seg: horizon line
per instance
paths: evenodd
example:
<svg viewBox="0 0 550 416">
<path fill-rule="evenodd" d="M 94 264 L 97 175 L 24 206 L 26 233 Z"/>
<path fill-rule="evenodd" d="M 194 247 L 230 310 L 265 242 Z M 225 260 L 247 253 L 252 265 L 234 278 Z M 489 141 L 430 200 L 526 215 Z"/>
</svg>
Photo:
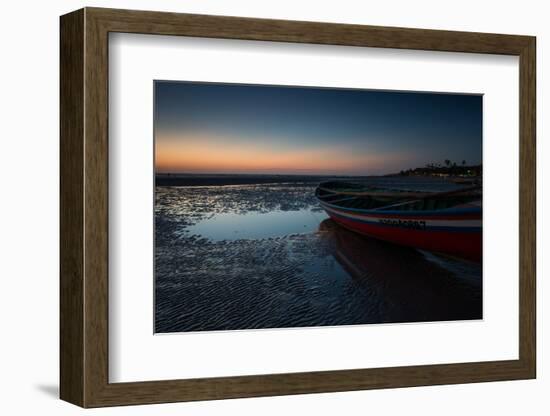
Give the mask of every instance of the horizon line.
<svg viewBox="0 0 550 416">
<path fill-rule="evenodd" d="M 351 174 L 329 173 L 324 174 L 310 173 L 263 173 L 245 172 L 247 173 L 239 172 L 155 172 L 155 175 L 232 175 L 269 176 L 345 176 L 349 177 L 372 176 L 380 176 L 391 175 L 395 173 L 377 174 Z"/>
</svg>

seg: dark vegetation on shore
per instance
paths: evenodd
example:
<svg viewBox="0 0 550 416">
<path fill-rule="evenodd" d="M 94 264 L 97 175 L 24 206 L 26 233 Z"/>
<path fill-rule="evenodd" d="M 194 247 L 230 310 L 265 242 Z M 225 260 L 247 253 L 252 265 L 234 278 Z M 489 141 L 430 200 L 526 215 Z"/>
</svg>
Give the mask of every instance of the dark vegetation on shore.
<svg viewBox="0 0 550 416">
<path fill-rule="evenodd" d="M 398 175 L 401 176 L 437 176 L 444 177 L 448 176 L 461 177 L 482 177 L 482 165 L 467 165 L 465 159 L 459 164 L 448 159 L 443 164 L 437 163 L 428 164 L 424 167 L 405 170 L 401 170 Z"/>
</svg>

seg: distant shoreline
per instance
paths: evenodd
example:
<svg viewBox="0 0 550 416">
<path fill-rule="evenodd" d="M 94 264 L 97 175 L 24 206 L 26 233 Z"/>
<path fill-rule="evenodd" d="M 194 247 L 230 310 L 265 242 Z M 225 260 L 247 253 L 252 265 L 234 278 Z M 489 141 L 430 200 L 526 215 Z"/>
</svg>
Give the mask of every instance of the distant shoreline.
<svg viewBox="0 0 550 416">
<path fill-rule="evenodd" d="M 279 184 L 283 183 L 294 184 L 304 183 L 317 185 L 322 182 L 338 180 L 343 181 L 358 182 L 378 178 L 404 178 L 398 174 L 380 175 L 346 176 L 347 175 L 295 175 L 273 174 L 182 174 L 178 173 L 170 174 L 161 173 L 155 175 L 155 186 L 220 186 L 243 185 L 272 184 Z M 430 181 L 439 182 L 452 180 L 452 178 L 444 178 L 432 176 L 414 176 L 407 177 L 411 180 Z"/>
<path fill-rule="evenodd" d="M 330 176 L 306 175 L 281 175 L 259 174 L 155 174 L 155 186 L 213 186 L 258 184 L 279 183 L 317 183 L 332 180 L 358 180 L 376 177 L 378 176 L 340 176 L 334 175 Z"/>
</svg>

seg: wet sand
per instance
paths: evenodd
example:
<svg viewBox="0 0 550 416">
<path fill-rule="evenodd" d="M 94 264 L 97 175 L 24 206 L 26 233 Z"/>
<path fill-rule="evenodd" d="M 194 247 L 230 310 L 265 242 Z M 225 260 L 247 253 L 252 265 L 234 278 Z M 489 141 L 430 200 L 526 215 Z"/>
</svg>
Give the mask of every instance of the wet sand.
<svg viewBox="0 0 550 416">
<path fill-rule="evenodd" d="M 313 193 L 316 182 L 295 182 L 291 183 L 211 186 L 157 187 L 155 211 L 155 332 L 171 332 L 323 326 L 474 319 L 482 319 L 482 283 L 480 265 L 453 260 L 359 236 L 334 224 L 319 207 Z M 224 238 L 215 238 L 215 231 L 207 237 L 191 230 L 201 230 L 201 225 L 220 217 L 220 214 L 246 216 L 265 223 L 263 235 L 220 234 Z M 297 220 L 295 232 L 281 231 L 266 214 L 295 215 L 299 212 L 302 216 Z"/>
</svg>

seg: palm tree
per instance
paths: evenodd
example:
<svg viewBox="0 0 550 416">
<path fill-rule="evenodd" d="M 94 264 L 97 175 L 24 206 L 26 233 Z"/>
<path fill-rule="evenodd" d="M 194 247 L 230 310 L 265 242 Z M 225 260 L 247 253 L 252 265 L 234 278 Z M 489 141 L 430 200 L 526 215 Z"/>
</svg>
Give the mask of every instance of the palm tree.
<svg viewBox="0 0 550 416">
<path fill-rule="evenodd" d="M 465 166 L 466 164 L 466 160 L 462 160 L 462 166 Z"/>
<path fill-rule="evenodd" d="M 444 162 L 447 167 L 449 167 L 449 166 L 451 163 L 452 162 L 448 159 L 447 158 Z"/>
</svg>

